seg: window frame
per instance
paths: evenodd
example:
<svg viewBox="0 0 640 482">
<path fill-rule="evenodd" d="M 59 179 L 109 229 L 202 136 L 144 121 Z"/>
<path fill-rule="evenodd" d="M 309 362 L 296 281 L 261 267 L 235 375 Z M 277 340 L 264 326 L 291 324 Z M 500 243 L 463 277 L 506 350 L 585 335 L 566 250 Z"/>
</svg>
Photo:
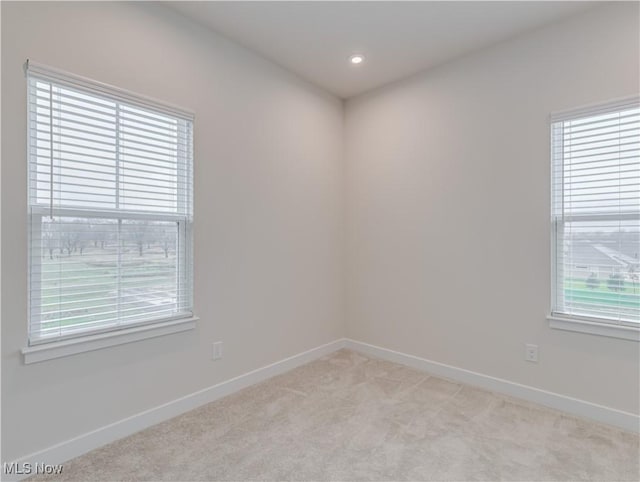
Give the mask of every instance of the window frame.
<svg viewBox="0 0 640 482">
<path fill-rule="evenodd" d="M 193 314 L 193 132 L 194 117 L 193 113 L 164 102 L 40 64 L 27 61 L 25 70 L 26 76 L 26 88 L 30 89 L 31 78 L 36 78 L 59 86 L 76 87 L 89 94 L 121 104 L 157 112 L 188 123 L 190 129 L 183 135 L 187 140 L 186 153 L 182 154 L 185 171 L 176 175 L 176 198 L 178 203 L 184 203 L 184 212 L 168 213 L 110 208 L 40 206 L 33 204 L 33 183 L 31 178 L 33 163 L 31 143 L 32 115 L 30 111 L 30 95 L 27 102 L 27 176 L 28 274 L 28 312 L 27 345 L 22 351 L 26 363 L 30 363 L 133 341 L 193 329 L 198 318 Z M 94 328 L 71 327 L 64 335 L 47 336 L 40 331 L 32 334 L 32 325 L 42 323 L 34 309 L 41 307 L 41 302 L 33 303 L 32 287 L 42 262 L 41 256 L 33 255 L 32 244 L 35 238 L 41 240 L 42 217 L 51 215 L 94 219 L 101 218 L 115 221 L 120 231 L 123 221 L 134 220 L 176 222 L 176 230 L 176 247 L 176 289 L 178 293 L 186 288 L 186 294 L 176 300 L 176 310 L 184 312 L 168 317 L 162 315 L 128 323 L 121 323 L 116 320 L 111 324 Z"/>
<path fill-rule="evenodd" d="M 592 214 L 574 214 L 569 217 L 557 216 L 554 211 L 556 180 L 556 160 L 554 149 L 558 149 L 554 139 L 554 124 L 587 117 L 616 112 L 627 109 L 640 107 L 640 96 L 634 96 L 616 99 L 607 102 L 588 105 L 574 109 L 552 113 L 549 118 L 550 140 L 550 199 L 551 257 L 550 262 L 551 272 L 550 311 L 547 319 L 551 328 L 567 331 L 596 335 L 640 342 L 640 322 L 613 319 L 595 316 L 570 314 L 557 310 L 561 304 L 557 301 L 562 295 L 562 288 L 559 284 L 558 270 L 562 268 L 558 252 L 558 241 L 566 222 L 585 221 L 611 221 L 640 220 L 640 213 Z M 564 190 L 564 178 L 560 189 Z M 564 156 L 562 166 L 564 170 Z M 562 144 L 559 149 L 563 149 Z"/>
</svg>

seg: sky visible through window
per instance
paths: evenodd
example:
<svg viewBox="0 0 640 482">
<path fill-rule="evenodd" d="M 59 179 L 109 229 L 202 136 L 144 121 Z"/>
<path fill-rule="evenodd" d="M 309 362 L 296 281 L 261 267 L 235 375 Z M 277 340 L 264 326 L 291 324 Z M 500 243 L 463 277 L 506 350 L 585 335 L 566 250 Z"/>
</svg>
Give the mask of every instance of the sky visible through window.
<svg viewBox="0 0 640 482">
<path fill-rule="evenodd" d="M 52 193 L 55 206 L 72 207 L 176 212 L 178 200 L 176 179 L 180 173 L 177 157 L 179 152 L 184 153 L 186 146 L 178 139 L 178 121 L 166 116 L 68 89 L 37 82 L 37 127 L 38 203 L 49 205 Z M 54 190 L 51 189 L 52 172 Z"/>
</svg>

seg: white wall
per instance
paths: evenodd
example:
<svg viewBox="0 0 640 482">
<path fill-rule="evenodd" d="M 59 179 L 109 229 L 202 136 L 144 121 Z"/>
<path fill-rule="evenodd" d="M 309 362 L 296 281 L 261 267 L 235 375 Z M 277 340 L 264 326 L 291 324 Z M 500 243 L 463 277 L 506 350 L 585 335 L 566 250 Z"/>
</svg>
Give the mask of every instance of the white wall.
<svg viewBox="0 0 640 482">
<path fill-rule="evenodd" d="M 342 237 L 343 229 L 342 101 L 328 95 L 228 41 L 210 33 L 161 6 L 113 3 L 2 3 L 2 323 L 2 461 L 9 461 L 286 357 L 333 340 L 343 335 Z M 195 308 L 201 319 L 196 330 L 27 366 L 23 364 L 19 350 L 26 345 L 27 324 L 26 87 L 23 64 L 27 58 L 176 104 L 195 112 Z M 224 340 L 224 359 L 210 362 L 211 342 Z"/>
<path fill-rule="evenodd" d="M 393 85 L 353 99 L 346 103 L 348 283 L 347 332 L 351 338 L 462 368 L 578 398 L 633 413 L 639 413 L 639 346 L 636 342 L 551 330 L 545 319 L 550 307 L 549 113 L 639 92 L 639 45 L 638 4 L 601 6 L 580 16 L 512 40 Z M 524 343 L 538 343 L 540 360 L 536 365 L 524 361 Z"/>
</svg>

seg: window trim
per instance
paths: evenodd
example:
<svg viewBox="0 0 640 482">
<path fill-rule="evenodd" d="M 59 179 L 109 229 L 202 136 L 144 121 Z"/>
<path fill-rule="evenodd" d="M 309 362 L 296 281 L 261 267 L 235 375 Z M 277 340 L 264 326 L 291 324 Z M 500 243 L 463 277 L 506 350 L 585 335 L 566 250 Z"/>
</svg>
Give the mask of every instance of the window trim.
<svg viewBox="0 0 640 482">
<path fill-rule="evenodd" d="M 550 189 L 551 255 L 550 312 L 547 318 L 550 328 L 566 331 L 575 332 L 640 342 L 640 323 L 579 315 L 572 315 L 555 311 L 556 301 L 558 294 L 557 287 L 557 231 L 560 224 L 553 214 L 554 192 L 554 165 L 553 124 L 585 116 L 602 114 L 615 111 L 633 106 L 640 107 L 640 95 L 631 96 L 613 99 L 607 102 L 585 105 L 577 108 L 551 113 L 549 117 L 550 141 L 549 149 L 550 155 Z M 616 219 L 636 219 L 637 215 L 627 214 L 618 215 L 598 215 L 597 219 L 601 220 L 605 218 Z M 572 221 L 576 216 L 568 216 L 563 219 L 563 223 L 567 221 Z M 592 216 L 586 215 L 577 216 L 581 220 L 587 220 Z"/>
<path fill-rule="evenodd" d="M 151 323 L 144 325 L 138 325 L 118 330 L 91 334 L 24 347 L 21 351 L 26 365 L 52 359 L 64 357 L 81 353 L 157 337 L 191 330 L 195 328 L 199 317 L 193 316 L 191 317 Z"/>
<path fill-rule="evenodd" d="M 640 342 L 640 329 L 635 327 L 623 325 L 618 325 L 610 323 L 604 323 L 597 319 L 592 320 L 585 317 L 576 317 L 570 318 L 555 314 L 547 316 L 550 328 L 566 331 L 575 332 Z"/>
<path fill-rule="evenodd" d="M 177 106 L 162 100 L 140 94 L 134 93 L 128 90 L 55 68 L 27 59 L 25 66 L 25 74 L 27 71 L 33 74 L 44 76 L 59 83 L 64 84 L 70 87 L 80 87 L 84 89 L 89 88 L 114 101 L 125 102 L 143 108 L 151 109 L 157 111 L 186 120 L 195 120 L 195 116 L 194 112 Z"/>
<path fill-rule="evenodd" d="M 27 345 L 21 350 L 25 364 L 29 364 L 107 347 L 194 329 L 199 318 L 194 315 L 193 302 L 193 285 L 194 281 L 193 260 L 193 181 L 190 181 L 189 197 L 185 198 L 190 207 L 187 214 L 145 212 L 98 208 L 94 209 L 33 206 L 28 201 L 28 238 L 30 247 L 33 233 L 33 220 L 46 215 L 71 216 L 127 220 L 172 221 L 176 222 L 179 235 L 177 239 L 187 241 L 184 250 L 177 250 L 177 277 L 185 279 L 185 283 L 189 286 L 189 311 L 169 317 L 151 319 L 144 321 L 86 331 L 80 331 L 50 338 L 46 336 L 31 338 L 32 303 L 30 299 L 27 308 Z M 124 89 L 27 60 L 25 66 L 25 74 L 45 79 L 56 84 L 92 92 L 96 95 L 118 102 L 153 111 L 190 122 L 193 127 L 195 117 L 193 112 L 154 98 L 134 93 Z M 193 130 L 190 131 L 191 142 L 188 147 L 191 160 L 188 166 L 189 174 L 193 176 Z M 31 169 L 31 160 L 29 136 L 27 131 L 27 171 Z M 31 287 L 31 278 L 33 258 L 30 254 L 28 258 L 28 280 Z M 30 196 L 31 183 L 27 192 Z"/>
</svg>

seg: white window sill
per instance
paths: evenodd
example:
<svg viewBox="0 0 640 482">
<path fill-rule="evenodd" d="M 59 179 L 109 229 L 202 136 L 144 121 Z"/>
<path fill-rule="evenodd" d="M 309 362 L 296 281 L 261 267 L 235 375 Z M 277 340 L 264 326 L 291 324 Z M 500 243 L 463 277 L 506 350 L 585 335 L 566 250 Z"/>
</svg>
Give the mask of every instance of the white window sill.
<svg viewBox="0 0 640 482">
<path fill-rule="evenodd" d="M 640 341 L 640 328 L 621 325 L 617 325 L 606 323 L 600 323 L 596 321 L 584 320 L 572 318 L 567 318 L 556 315 L 551 315 L 547 317 L 551 328 L 569 331 L 609 337 L 635 341 Z"/>
<path fill-rule="evenodd" d="M 97 334 L 38 345 L 26 347 L 22 349 L 25 364 L 35 363 L 51 359 L 63 357 L 80 353 L 165 335 L 176 333 L 193 329 L 198 320 L 197 316 L 158 323 L 134 327 L 117 331 Z"/>
</svg>

